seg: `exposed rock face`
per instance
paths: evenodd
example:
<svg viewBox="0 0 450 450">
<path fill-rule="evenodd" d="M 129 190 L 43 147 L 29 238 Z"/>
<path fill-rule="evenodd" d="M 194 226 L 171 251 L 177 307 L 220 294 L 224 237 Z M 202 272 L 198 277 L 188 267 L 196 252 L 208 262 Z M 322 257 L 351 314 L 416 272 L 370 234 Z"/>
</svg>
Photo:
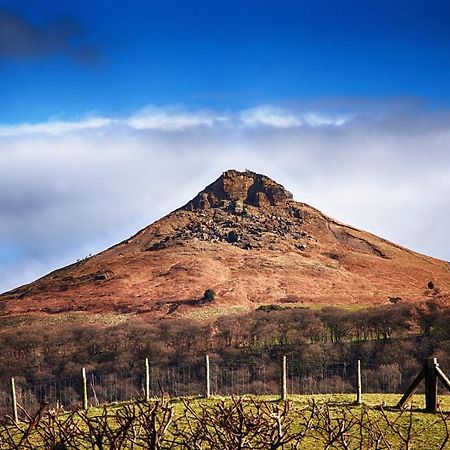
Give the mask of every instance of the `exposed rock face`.
<svg viewBox="0 0 450 450">
<path fill-rule="evenodd" d="M 249 171 L 243 172 L 239 172 L 235 170 L 228 170 L 221 175 L 215 182 L 208 186 L 186 205 L 183 208 L 190 211 L 221 207 L 230 205 L 233 207 L 243 204 L 259 207 L 275 206 L 284 205 L 293 198 L 291 193 L 286 190 L 283 186 L 275 182 L 266 176 Z"/>
<path fill-rule="evenodd" d="M 241 200 L 220 200 L 213 206 L 204 207 L 204 203 L 199 209 L 190 210 L 191 202 L 188 209 L 191 213 L 189 223 L 181 224 L 172 232 L 155 242 L 151 240 L 146 250 L 153 251 L 177 245 L 181 245 L 188 241 L 195 240 L 215 243 L 222 242 L 247 250 L 254 249 L 270 249 L 274 250 L 299 249 L 304 250 L 313 237 L 304 230 L 302 212 L 294 202 L 284 204 L 283 208 L 272 207 L 269 203 L 261 205 L 259 201 L 255 204 L 245 203 Z M 258 192 L 255 198 L 260 200 L 264 192 Z"/>
<path fill-rule="evenodd" d="M 285 188 L 268 177 L 251 171 L 239 172 L 235 170 L 228 170 L 181 209 L 194 213 L 187 224 L 178 227 L 168 236 L 157 242 L 153 242 L 145 249 L 152 251 L 176 245 L 186 241 L 194 239 L 216 243 L 224 242 L 246 250 L 259 248 L 286 249 L 282 242 L 291 239 L 291 248 L 303 249 L 307 248 L 305 240 L 314 239 L 302 229 L 302 214 L 297 203 L 293 201 L 293 196 Z"/>
<path fill-rule="evenodd" d="M 206 289 L 212 288 L 218 294 L 214 302 L 227 310 L 232 306 L 254 308 L 262 304 L 282 302 L 291 299 L 304 304 L 380 304 L 397 298 L 412 302 L 422 300 L 429 290 L 430 283 L 444 300 L 449 299 L 450 267 L 448 263 L 413 252 L 371 234 L 333 220 L 311 206 L 294 201 L 291 194 L 282 186 L 264 175 L 231 170 L 224 173 L 186 205 L 145 228 L 130 238 L 96 255 L 51 273 L 32 283 L 15 289 L 0 296 L 0 314 L 49 313 L 79 311 L 143 313 L 160 314 L 183 314 L 196 305 Z"/>
</svg>

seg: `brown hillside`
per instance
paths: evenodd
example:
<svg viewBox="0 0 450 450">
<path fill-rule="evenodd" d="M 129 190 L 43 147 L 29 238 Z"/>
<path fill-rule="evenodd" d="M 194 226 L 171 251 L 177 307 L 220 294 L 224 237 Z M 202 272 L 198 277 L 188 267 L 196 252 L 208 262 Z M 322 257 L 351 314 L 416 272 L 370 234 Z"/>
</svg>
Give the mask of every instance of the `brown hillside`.
<svg viewBox="0 0 450 450">
<path fill-rule="evenodd" d="M 270 178 L 248 171 L 243 173 L 230 169 L 186 205 L 145 228 L 129 239 L 99 254 L 56 271 L 36 281 L 3 294 L 0 298 L 3 315 L 35 312 L 52 313 L 69 311 L 150 313 L 169 316 L 191 311 L 193 307 L 212 308 L 201 304 L 204 290 L 212 287 L 218 294 L 212 305 L 225 309 L 235 305 L 251 308 L 270 303 L 365 305 L 401 301 L 416 302 L 432 296 L 449 301 L 450 269 L 449 263 L 413 252 L 371 234 L 340 223 L 308 205 L 294 201 L 291 194 Z"/>
</svg>

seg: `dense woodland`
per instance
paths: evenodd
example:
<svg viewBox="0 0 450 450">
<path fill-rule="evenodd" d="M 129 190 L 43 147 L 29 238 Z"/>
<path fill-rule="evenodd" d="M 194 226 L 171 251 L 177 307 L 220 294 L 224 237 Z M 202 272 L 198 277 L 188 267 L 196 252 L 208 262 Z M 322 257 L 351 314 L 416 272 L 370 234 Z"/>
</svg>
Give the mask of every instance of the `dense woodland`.
<svg viewBox="0 0 450 450">
<path fill-rule="evenodd" d="M 105 328 L 91 325 L 56 328 L 23 327 L 0 332 L 0 373 L 3 380 L 14 376 L 30 382 L 37 380 L 78 376 L 82 366 L 104 372 L 134 373 L 141 370 L 143 358 L 149 358 L 152 365 L 176 365 L 199 362 L 207 352 L 213 360 L 236 362 L 276 361 L 282 353 L 304 366 L 315 366 L 332 362 L 353 362 L 357 359 L 373 367 L 393 367 L 411 375 L 426 357 L 437 356 L 444 369 L 450 368 L 450 308 L 440 305 L 438 301 L 430 299 L 413 306 L 403 303 L 351 311 L 330 306 L 317 311 L 306 308 L 283 309 L 278 306 L 266 306 L 247 314 L 226 316 L 209 323 L 189 320 L 151 320 L 136 316 L 121 324 Z"/>
</svg>

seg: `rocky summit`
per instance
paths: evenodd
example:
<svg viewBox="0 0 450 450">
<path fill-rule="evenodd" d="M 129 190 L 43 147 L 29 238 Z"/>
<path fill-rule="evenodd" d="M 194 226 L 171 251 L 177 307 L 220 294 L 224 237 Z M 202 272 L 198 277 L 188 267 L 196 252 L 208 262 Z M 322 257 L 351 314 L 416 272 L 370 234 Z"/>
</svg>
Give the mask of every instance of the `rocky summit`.
<svg viewBox="0 0 450 450">
<path fill-rule="evenodd" d="M 189 210 L 206 209 L 214 207 L 242 208 L 244 204 L 259 207 L 284 205 L 290 200 L 292 200 L 292 194 L 286 190 L 283 186 L 275 182 L 266 176 L 249 171 L 241 172 L 230 170 L 226 172 L 212 184 L 208 186 L 183 208 Z"/>
<path fill-rule="evenodd" d="M 243 173 L 233 170 L 226 172 L 217 180 L 207 187 L 185 206 L 181 210 L 193 212 L 189 221 L 147 248 L 149 250 L 156 250 L 193 239 L 215 243 L 224 242 L 243 249 L 250 249 L 265 248 L 269 249 L 284 248 L 282 244 L 288 242 L 301 249 L 305 248 L 305 238 L 311 238 L 301 228 L 302 222 L 301 211 L 292 200 L 292 194 L 283 187 L 266 176 L 247 171 Z M 275 206 L 280 208 L 271 208 Z"/>
<path fill-rule="evenodd" d="M 148 314 L 167 317 L 192 314 L 199 309 L 217 314 L 227 314 L 239 308 L 250 310 L 266 304 L 287 304 L 306 307 L 313 305 L 370 305 L 394 302 L 416 302 L 433 297 L 449 302 L 450 268 L 449 263 L 411 251 L 372 234 L 338 222 L 310 206 L 293 200 L 292 194 L 267 176 L 248 171 L 228 170 L 184 206 L 145 228 L 130 238 L 96 255 L 55 271 L 36 281 L 0 295 L 1 315 L 66 313 L 77 311 L 111 313 Z M 207 288 L 216 291 L 215 299 L 205 304 L 203 294 Z"/>
</svg>

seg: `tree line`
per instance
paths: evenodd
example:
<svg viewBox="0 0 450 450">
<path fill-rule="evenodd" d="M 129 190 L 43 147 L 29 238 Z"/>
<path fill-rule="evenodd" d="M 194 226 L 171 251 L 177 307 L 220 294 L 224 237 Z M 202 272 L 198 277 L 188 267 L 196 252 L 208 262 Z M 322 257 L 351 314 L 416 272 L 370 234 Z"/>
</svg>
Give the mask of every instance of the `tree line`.
<svg viewBox="0 0 450 450">
<path fill-rule="evenodd" d="M 137 315 L 120 324 L 104 327 L 92 324 L 56 327 L 33 325 L 4 330 L 0 334 L 0 378 L 5 380 L 13 376 L 32 382 L 36 380 L 79 376 L 80 366 L 104 371 L 133 373 L 142 370 L 142 362 L 146 357 L 155 365 L 176 365 L 195 362 L 207 353 L 216 360 L 243 362 L 252 361 L 275 361 L 282 353 L 306 366 L 325 364 L 335 361 L 354 361 L 358 359 L 370 366 L 380 366 L 395 364 L 408 373 L 415 372 L 425 357 L 438 356 L 443 367 L 450 367 L 450 308 L 431 300 L 414 305 L 398 304 L 354 310 L 332 307 L 315 310 L 304 308 L 284 309 L 276 305 L 265 306 L 249 313 L 225 316 L 211 322 L 182 319 L 161 320 Z"/>
</svg>

